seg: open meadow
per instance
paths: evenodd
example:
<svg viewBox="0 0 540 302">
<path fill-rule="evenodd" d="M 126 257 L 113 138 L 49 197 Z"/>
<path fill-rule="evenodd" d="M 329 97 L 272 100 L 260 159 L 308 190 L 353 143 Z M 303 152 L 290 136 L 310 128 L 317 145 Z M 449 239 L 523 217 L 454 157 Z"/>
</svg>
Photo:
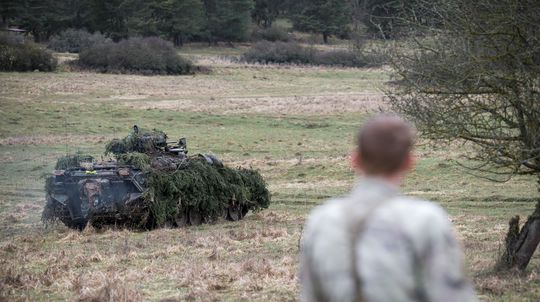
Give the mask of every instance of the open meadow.
<svg viewBox="0 0 540 302">
<path fill-rule="evenodd" d="M 72 72 L 63 64 L 58 72 L 0 73 L 0 300 L 41 301 L 55 300 L 100 301 L 112 295 L 118 299 L 160 301 L 295 301 L 298 293 L 297 270 L 299 240 L 305 218 L 312 209 L 329 197 L 347 192 L 355 181 L 348 164 L 348 155 L 353 145 L 353 134 L 365 118 L 385 105 L 381 90 L 389 79 L 388 70 L 242 64 L 229 59 L 243 50 L 189 46 L 184 55 L 211 69 L 208 73 L 185 76 L 143 76 Z M 265 178 L 272 194 L 272 206 L 260 212 L 249 214 L 244 220 L 176 229 L 162 229 L 146 232 L 109 229 L 101 232 L 88 228 L 82 233 L 57 225 L 45 227 L 39 220 L 45 200 L 43 175 L 52 171 L 57 156 L 80 151 L 102 157 L 105 143 L 114 137 L 124 137 L 134 125 L 164 130 L 172 140 L 185 135 L 191 154 L 209 152 L 216 154 L 228 165 L 257 168 Z M 430 199 L 441 204 L 449 213 L 465 249 L 469 273 L 483 301 L 540 301 L 540 254 L 535 255 L 524 276 L 494 275 L 493 269 L 510 217 L 518 214 L 524 217 L 532 211 L 538 194 L 533 178 L 519 177 L 505 183 L 496 183 L 471 176 L 452 161 L 462 158 L 469 147 L 458 145 L 436 147 L 421 139 L 417 145 L 418 165 L 402 188 L 407 195 Z M 59 55 L 63 61 L 74 55 Z"/>
</svg>

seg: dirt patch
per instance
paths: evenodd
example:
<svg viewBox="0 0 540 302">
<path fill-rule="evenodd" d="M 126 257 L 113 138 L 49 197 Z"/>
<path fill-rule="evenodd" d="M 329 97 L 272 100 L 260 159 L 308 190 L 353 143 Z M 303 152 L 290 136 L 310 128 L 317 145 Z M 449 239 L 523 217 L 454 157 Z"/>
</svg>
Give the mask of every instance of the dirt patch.
<svg viewBox="0 0 540 302">
<path fill-rule="evenodd" d="M 248 113 L 267 114 L 281 114 L 285 115 L 289 114 L 302 115 L 325 114 L 335 114 L 357 112 L 368 112 L 384 107 L 382 94 L 376 93 L 362 93 L 360 94 L 347 94 L 315 96 L 262 97 L 220 98 L 218 99 L 214 98 L 202 100 L 193 100 L 185 99 L 156 101 L 136 102 L 126 102 L 125 105 L 131 108 L 144 109 L 165 109 L 169 110 L 207 113 L 234 114 L 244 114 Z"/>
<path fill-rule="evenodd" d="M 47 75 L 41 73 L 29 74 L 24 77 L 8 76 L 3 76 L 0 82 L 0 91 L 10 92 L 6 97 L 11 96 L 18 101 L 48 96 L 81 96 L 99 101 L 106 101 L 122 99 L 157 98 L 165 98 L 172 95 L 182 97 L 211 93 L 218 94 L 236 89 L 234 83 L 229 83 L 218 77 L 190 76 L 148 76 L 113 74 L 99 74 L 88 72 L 72 72 Z"/>
<path fill-rule="evenodd" d="M 267 167 L 283 166 L 289 168 L 300 164 L 299 158 L 291 158 L 287 159 L 277 159 L 273 160 L 265 159 L 253 159 L 234 161 L 225 161 L 226 164 L 232 166 L 246 168 L 255 168 L 263 170 L 270 169 Z M 301 164 L 310 165 L 321 163 L 330 164 L 337 164 L 348 163 L 348 156 L 323 156 L 325 157 L 310 158 L 302 159 Z"/>
<path fill-rule="evenodd" d="M 275 190 L 286 189 L 293 189 L 312 190 L 322 188 L 338 188 L 336 187 L 344 188 L 348 188 L 352 186 L 353 182 L 349 181 L 333 180 L 324 180 L 326 181 L 310 182 L 275 182 L 271 184 L 271 189 Z"/>
<path fill-rule="evenodd" d="M 0 146 L 5 145 L 55 145 L 65 143 L 67 142 L 71 143 L 75 141 L 79 143 L 100 143 L 111 140 L 113 138 L 108 136 L 98 135 L 45 135 L 43 136 L 24 136 L 12 137 L 0 138 Z"/>
</svg>

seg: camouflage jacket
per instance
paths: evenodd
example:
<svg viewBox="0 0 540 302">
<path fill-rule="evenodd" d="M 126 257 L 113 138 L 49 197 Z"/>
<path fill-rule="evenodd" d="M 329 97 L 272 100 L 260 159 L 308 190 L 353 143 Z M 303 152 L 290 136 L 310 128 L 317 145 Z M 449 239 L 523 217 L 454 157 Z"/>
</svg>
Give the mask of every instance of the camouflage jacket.
<svg viewBox="0 0 540 302">
<path fill-rule="evenodd" d="M 328 201 L 314 210 L 307 221 L 301 243 L 301 261 L 300 265 L 301 301 L 383 301 L 387 302 L 396 301 L 402 302 L 413 301 L 477 301 L 475 292 L 464 274 L 461 249 L 455 237 L 448 216 L 442 208 L 433 203 L 401 196 L 396 188 L 380 180 L 368 178 L 359 182 L 348 196 Z M 350 225 L 359 225 L 357 221 L 364 221 L 357 232 Z"/>
</svg>

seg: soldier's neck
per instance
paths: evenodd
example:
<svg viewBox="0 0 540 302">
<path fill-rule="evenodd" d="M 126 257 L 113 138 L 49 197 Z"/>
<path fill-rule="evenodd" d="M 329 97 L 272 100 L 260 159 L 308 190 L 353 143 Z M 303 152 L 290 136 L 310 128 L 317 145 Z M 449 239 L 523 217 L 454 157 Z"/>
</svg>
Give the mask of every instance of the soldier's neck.
<svg viewBox="0 0 540 302">
<path fill-rule="evenodd" d="M 383 182 L 393 187 L 398 188 L 399 188 L 403 180 L 404 174 L 402 173 L 392 173 L 394 174 L 384 175 L 365 175 L 365 177 L 378 180 L 379 181 Z"/>
</svg>

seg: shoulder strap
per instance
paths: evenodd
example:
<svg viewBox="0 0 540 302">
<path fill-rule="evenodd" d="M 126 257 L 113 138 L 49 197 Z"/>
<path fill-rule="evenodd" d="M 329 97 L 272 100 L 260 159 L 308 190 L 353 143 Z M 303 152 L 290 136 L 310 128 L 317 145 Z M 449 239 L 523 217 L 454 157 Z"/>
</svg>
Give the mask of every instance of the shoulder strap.
<svg viewBox="0 0 540 302">
<path fill-rule="evenodd" d="M 387 198 L 389 199 L 384 199 L 374 203 L 374 204 L 367 208 L 360 216 L 355 216 L 351 214 L 355 212 L 351 210 L 352 204 L 342 208 L 344 208 L 345 216 L 347 219 L 349 229 L 349 233 L 351 245 L 351 260 L 353 279 L 356 285 L 356 297 L 355 301 L 359 302 L 363 302 L 362 288 L 362 284 L 361 280 L 360 275 L 356 268 L 356 265 L 358 261 L 357 256 L 357 252 L 356 247 L 360 236 L 364 229 L 366 222 L 373 212 L 392 199 L 393 198 Z"/>
</svg>

